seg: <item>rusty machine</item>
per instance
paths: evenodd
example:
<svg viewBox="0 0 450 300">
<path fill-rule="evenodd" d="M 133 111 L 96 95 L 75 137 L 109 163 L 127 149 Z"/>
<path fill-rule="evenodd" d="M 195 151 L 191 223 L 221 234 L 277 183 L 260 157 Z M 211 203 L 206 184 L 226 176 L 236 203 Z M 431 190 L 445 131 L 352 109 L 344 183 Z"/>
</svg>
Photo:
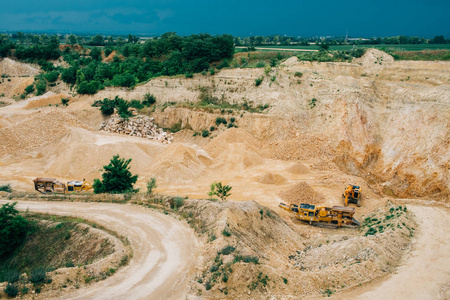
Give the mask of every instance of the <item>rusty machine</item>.
<svg viewBox="0 0 450 300">
<path fill-rule="evenodd" d="M 60 193 L 64 194 L 67 192 L 75 192 L 86 191 L 92 189 L 91 183 L 87 182 L 83 179 L 83 181 L 70 181 L 66 184 L 53 178 L 37 178 L 33 180 L 35 189 L 37 191 L 44 194 L 51 193 Z"/>
<path fill-rule="evenodd" d="M 329 207 L 317 206 L 309 204 L 304 204 L 304 203 L 299 206 L 295 204 L 288 205 L 284 203 L 280 203 L 279 207 L 294 214 L 299 220 L 305 221 L 311 224 L 316 223 L 327 223 L 336 224 L 339 228 L 343 225 L 352 225 L 359 226 L 360 224 L 357 220 L 353 218 L 355 212 L 355 208 L 353 208 L 338 206 Z"/>
</svg>

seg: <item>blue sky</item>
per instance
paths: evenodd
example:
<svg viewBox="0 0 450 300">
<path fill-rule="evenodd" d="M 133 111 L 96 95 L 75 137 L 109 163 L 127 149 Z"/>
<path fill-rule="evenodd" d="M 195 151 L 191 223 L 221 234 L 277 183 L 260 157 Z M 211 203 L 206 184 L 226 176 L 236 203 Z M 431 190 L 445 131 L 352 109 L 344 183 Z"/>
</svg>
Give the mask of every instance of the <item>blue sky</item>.
<svg viewBox="0 0 450 300">
<path fill-rule="evenodd" d="M 32 31 L 41 30 L 104 33 L 160 34 L 169 31 L 174 31 L 181 35 L 205 32 L 212 34 L 227 33 L 240 36 L 281 34 L 307 36 L 345 35 L 347 28 L 350 36 L 384 36 L 407 35 L 429 36 L 442 35 L 450 38 L 450 1 L 430 0 L 426 1 L 384 0 L 375 1 L 371 0 L 359 1 L 295 0 L 280 1 L 194 0 L 189 1 L 173 0 L 154 1 L 150 0 L 75 0 L 71 1 L 57 0 L 20 0 L 12 1 L 0 0 L 0 30 L 13 30 Z"/>
</svg>

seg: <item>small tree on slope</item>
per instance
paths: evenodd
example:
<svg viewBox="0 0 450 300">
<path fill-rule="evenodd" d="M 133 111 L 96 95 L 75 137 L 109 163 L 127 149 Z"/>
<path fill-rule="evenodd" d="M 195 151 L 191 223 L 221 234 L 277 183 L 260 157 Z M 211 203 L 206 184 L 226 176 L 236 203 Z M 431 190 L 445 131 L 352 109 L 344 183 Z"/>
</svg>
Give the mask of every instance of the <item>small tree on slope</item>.
<svg viewBox="0 0 450 300">
<path fill-rule="evenodd" d="M 138 191 L 133 189 L 133 186 L 136 182 L 138 178 L 138 175 L 132 175 L 130 171 L 129 163 L 131 162 L 131 159 L 126 160 L 119 157 L 119 155 L 114 155 L 109 164 L 103 167 L 104 171 L 102 175 L 103 180 L 95 179 L 93 185 L 94 193 L 116 193 L 133 192 Z"/>
</svg>

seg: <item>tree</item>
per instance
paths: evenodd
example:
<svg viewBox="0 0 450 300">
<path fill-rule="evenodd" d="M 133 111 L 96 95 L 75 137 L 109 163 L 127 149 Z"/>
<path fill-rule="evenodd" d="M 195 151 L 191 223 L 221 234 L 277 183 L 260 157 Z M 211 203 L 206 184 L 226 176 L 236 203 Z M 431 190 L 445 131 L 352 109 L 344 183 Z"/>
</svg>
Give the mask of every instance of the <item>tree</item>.
<svg viewBox="0 0 450 300">
<path fill-rule="evenodd" d="M 71 34 L 68 38 L 70 45 L 73 45 L 77 43 L 77 37 L 73 34 Z"/>
<path fill-rule="evenodd" d="M 119 157 L 119 155 L 114 155 L 109 164 L 103 167 L 104 171 L 102 175 L 103 180 L 94 179 L 93 189 L 94 187 L 94 193 L 115 193 L 134 192 L 138 190 L 133 189 L 133 186 L 136 182 L 138 178 L 138 175 L 132 175 L 129 169 L 130 169 L 129 164 L 132 159 L 125 160 Z"/>
<path fill-rule="evenodd" d="M 151 195 L 152 193 L 153 195 L 153 189 L 156 188 L 157 188 L 156 182 L 156 178 L 152 178 L 154 177 L 150 178 L 151 179 L 147 181 L 147 194 Z"/>
<path fill-rule="evenodd" d="M 231 186 L 227 185 L 222 185 L 222 183 L 220 182 L 213 182 L 210 186 L 211 191 L 207 194 L 211 197 L 215 195 L 219 197 L 222 201 L 225 201 L 227 197 L 228 197 L 232 194 L 230 193 L 229 193 L 232 188 Z"/>
<path fill-rule="evenodd" d="M 3 254 L 7 254 L 13 252 L 16 248 L 22 244 L 25 239 L 29 229 L 29 225 L 28 221 L 23 218 L 15 208 L 16 203 L 7 203 L 3 205 L 0 209 L 0 258 Z"/>
</svg>

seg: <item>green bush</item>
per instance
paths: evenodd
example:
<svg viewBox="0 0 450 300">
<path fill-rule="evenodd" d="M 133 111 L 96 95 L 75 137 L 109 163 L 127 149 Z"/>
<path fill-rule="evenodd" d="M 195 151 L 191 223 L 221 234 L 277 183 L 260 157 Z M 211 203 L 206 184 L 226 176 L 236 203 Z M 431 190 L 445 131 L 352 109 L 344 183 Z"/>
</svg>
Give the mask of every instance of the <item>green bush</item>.
<svg viewBox="0 0 450 300">
<path fill-rule="evenodd" d="M 30 273 L 30 281 L 35 284 L 43 282 L 46 276 L 46 270 L 43 268 L 35 268 L 37 269 L 33 269 Z"/>
<path fill-rule="evenodd" d="M 143 109 L 145 106 L 141 101 L 134 99 L 130 101 L 129 102 L 129 106 L 135 108 L 139 110 L 139 109 Z"/>
<path fill-rule="evenodd" d="M 102 84 L 98 81 L 94 81 L 96 80 L 90 82 L 84 81 L 80 83 L 79 83 L 77 91 L 80 94 L 93 94 L 97 93 L 97 91 L 103 88 Z"/>
<path fill-rule="evenodd" d="M 62 98 L 61 97 L 61 102 L 63 106 L 68 106 L 69 100 L 70 99 Z"/>
<path fill-rule="evenodd" d="M 44 94 L 47 88 L 47 84 L 45 80 L 44 80 L 41 79 L 36 82 L 36 95 L 38 96 Z"/>
<path fill-rule="evenodd" d="M 215 130 L 216 128 L 213 126 L 211 126 L 210 129 L 211 132 Z"/>
<path fill-rule="evenodd" d="M 14 285 L 10 283 L 9 282 L 4 290 L 4 292 L 10 297 L 15 297 L 17 296 L 19 291 L 17 287 Z"/>
<path fill-rule="evenodd" d="M 218 254 L 228 255 L 235 251 L 236 247 L 229 245 L 226 246 L 219 251 Z"/>
<path fill-rule="evenodd" d="M 231 232 L 229 231 L 225 228 L 224 228 L 222 232 L 222 236 L 223 235 L 228 237 L 231 236 Z"/>
<path fill-rule="evenodd" d="M 147 186 L 146 184 L 147 190 L 147 194 L 151 195 L 153 193 L 153 189 L 157 187 L 156 182 L 156 178 L 152 178 L 154 177 L 150 178 L 151 179 L 147 181 Z"/>
<path fill-rule="evenodd" d="M 26 94 L 30 94 L 30 93 L 34 92 L 34 85 L 32 84 L 30 85 L 25 88 L 25 92 Z"/>
<path fill-rule="evenodd" d="M 202 137 L 208 137 L 210 134 L 210 132 L 206 129 L 202 131 Z"/>
<path fill-rule="evenodd" d="M 155 96 L 149 93 L 148 93 L 144 95 L 144 100 L 141 102 L 146 106 L 150 106 L 156 103 L 156 99 Z"/>
<path fill-rule="evenodd" d="M 44 74 L 44 78 L 50 83 L 56 82 L 58 80 L 59 76 L 59 72 L 57 71 L 51 71 L 51 72 Z"/>
<path fill-rule="evenodd" d="M 170 204 L 171 208 L 175 210 L 179 210 L 177 209 L 180 208 L 184 203 L 184 199 L 181 197 L 175 197 L 171 199 Z"/>
<path fill-rule="evenodd" d="M 302 77 L 303 73 L 301 72 L 295 72 L 294 76 L 298 77 Z"/>
<path fill-rule="evenodd" d="M 12 189 L 10 184 L 5 184 L 7 185 L 0 185 L 0 191 L 4 191 L 10 193 L 12 192 Z"/>
<path fill-rule="evenodd" d="M 215 122 L 218 127 L 221 123 L 222 124 L 226 125 L 228 123 L 226 119 L 221 117 L 217 117 Z"/>
<path fill-rule="evenodd" d="M 246 263 L 250 263 L 259 264 L 259 258 L 255 256 L 248 256 L 236 255 L 233 261 L 233 263 L 236 263 L 242 261 Z"/>
<path fill-rule="evenodd" d="M 256 67 L 259 68 L 265 67 L 266 63 L 263 61 L 259 61 L 258 63 L 257 61 Z"/>
<path fill-rule="evenodd" d="M 16 203 L 7 203 L 3 205 L 0 209 L 0 256 L 13 252 L 15 249 L 23 243 L 27 235 L 29 228 L 29 222 L 23 218 L 15 208 Z"/>
<path fill-rule="evenodd" d="M 120 101 L 118 105 L 118 114 L 121 118 L 126 119 L 127 119 L 132 116 L 132 114 L 129 110 L 129 105 L 127 101 Z"/>
<path fill-rule="evenodd" d="M 185 77 L 188 78 L 193 78 L 193 73 L 189 72 L 185 74 Z"/>
<path fill-rule="evenodd" d="M 119 155 L 114 155 L 109 164 L 103 167 L 104 171 L 102 175 L 103 180 L 94 179 L 93 189 L 94 187 L 94 193 L 114 193 L 135 192 L 133 186 L 136 182 L 138 178 L 138 175 L 132 175 L 130 171 L 129 163 L 131 162 L 131 159 L 126 160 L 119 157 Z"/>
<path fill-rule="evenodd" d="M 263 81 L 263 77 L 258 77 L 260 78 L 255 79 L 255 86 L 259 86 Z"/>
</svg>

